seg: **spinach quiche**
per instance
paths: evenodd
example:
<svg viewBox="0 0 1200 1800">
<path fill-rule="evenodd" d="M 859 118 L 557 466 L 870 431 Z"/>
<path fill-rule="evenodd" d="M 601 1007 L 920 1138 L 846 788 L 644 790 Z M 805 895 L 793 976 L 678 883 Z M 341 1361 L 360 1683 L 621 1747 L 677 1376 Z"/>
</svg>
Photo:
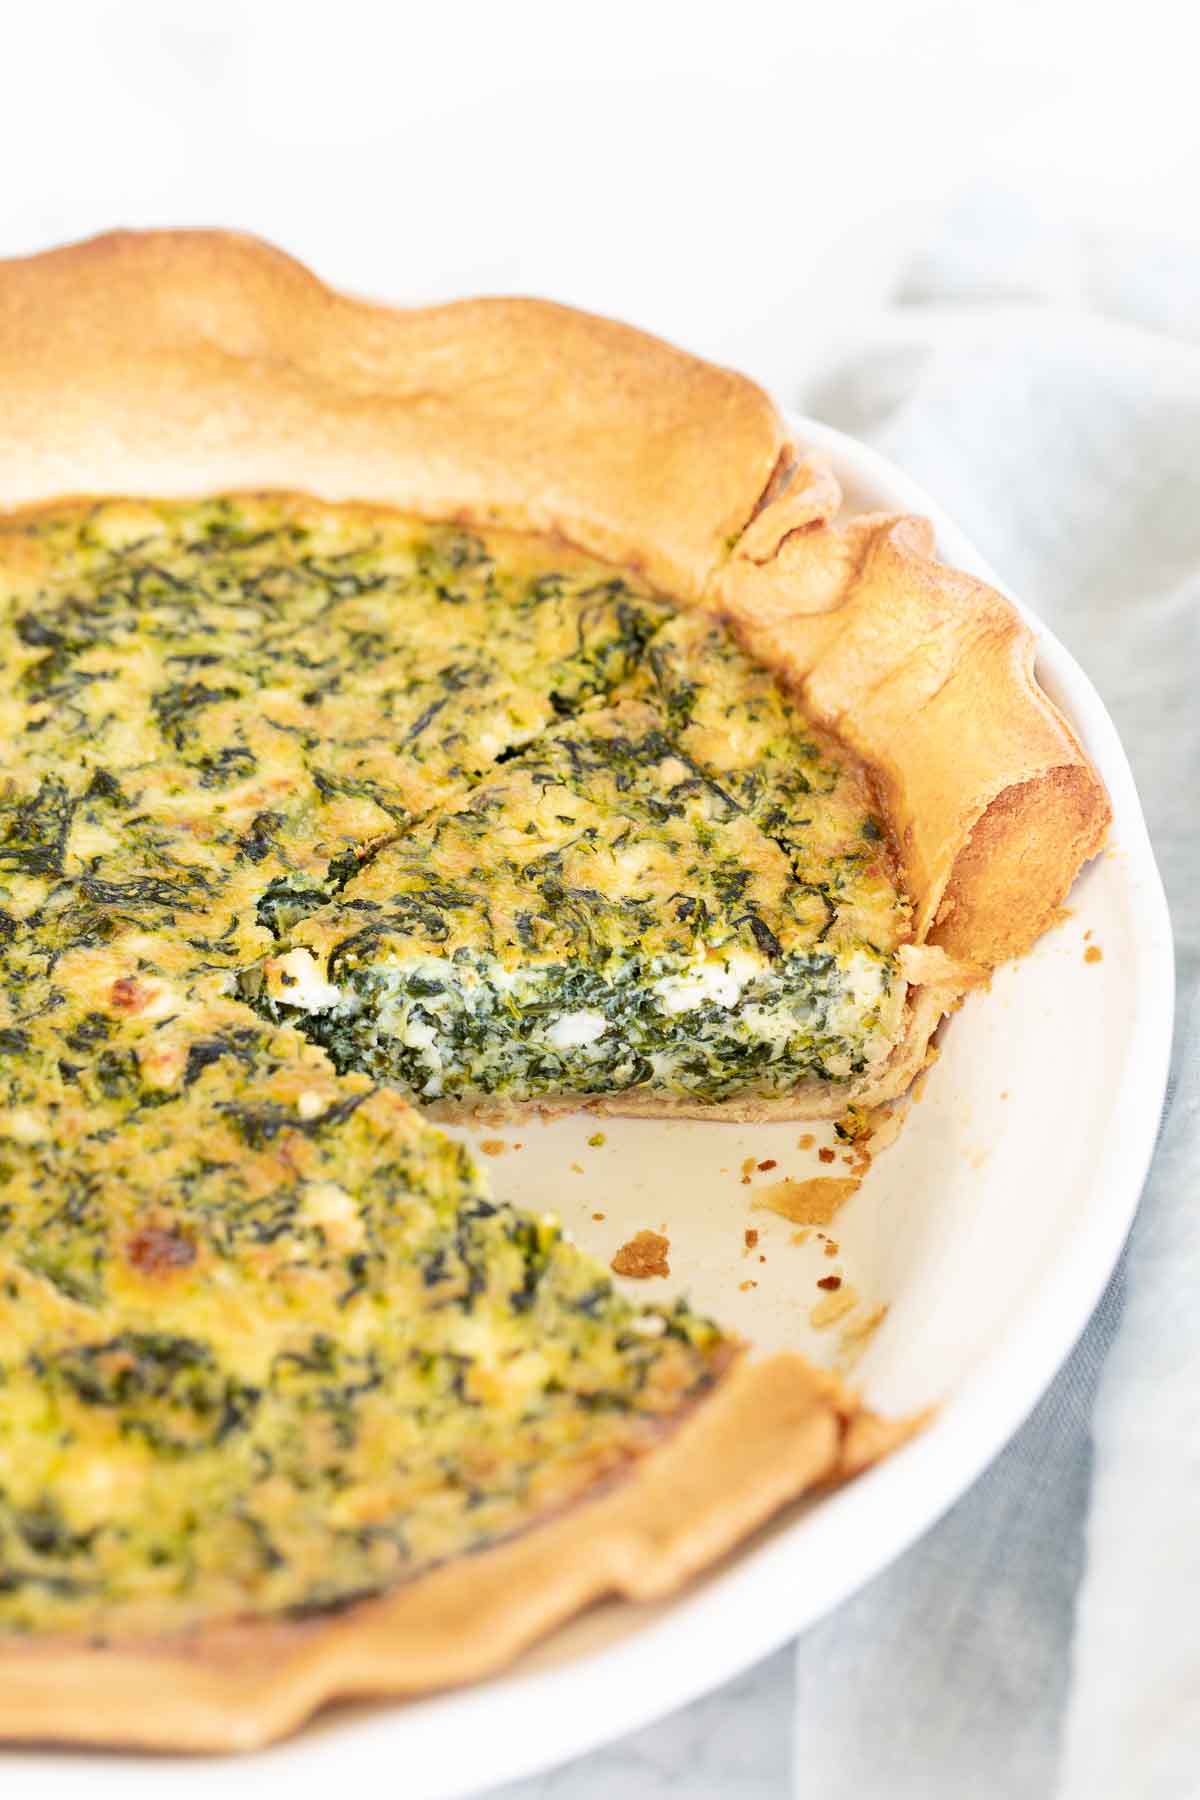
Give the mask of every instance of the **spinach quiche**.
<svg viewBox="0 0 1200 1800">
<path fill-rule="evenodd" d="M 850 1476 L 900 1436 L 796 1355 L 760 1360 L 688 1304 L 634 1301 L 549 1218 L 503 1204 L 439 1117 L 567 1108 L 713 1119 L 832 1116 L 900 1096 L 928 1057 L 931 1033 L 968 987 L 1036 940 L 1107 829 L 1108 802 L 1074 734 L 1034 680 L 1030 635 L 1002 598 L 939 563 L 920 520 L 838 517 L 839 493 L 753 384 L 622 326 L 536 301 L 483 301 L 404 312 L 341 297 L 266 245 L 222 233 L 117 234 L 0 269 L 0 959 L 0 1736 L 216 1749 L 267 1742 L 337 1695 L 410 1692 L 483 1674 L 595 1597 L 665 1595 L 803 1489 Z"/>
</svg>

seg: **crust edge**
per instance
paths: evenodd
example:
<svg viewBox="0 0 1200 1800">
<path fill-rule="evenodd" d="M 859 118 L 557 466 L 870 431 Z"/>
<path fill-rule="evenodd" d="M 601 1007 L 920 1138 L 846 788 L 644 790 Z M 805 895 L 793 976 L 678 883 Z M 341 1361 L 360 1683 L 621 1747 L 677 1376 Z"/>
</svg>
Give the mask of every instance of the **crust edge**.
<svg viewBox="0 0 1200 1800">
<path fill-rule="evenodd" d="M 888 1423 L 861 1409 L 851 1393 L 792 1353 L 737 1364 L 683 1425 L 614 1489 L 500 1546 L 445 1566 L 379 1599 L 358 1603 L 337 1619 L 286 1624 L 258 1622 L 202 1630 L 189 1638 L 91 1648 L 61 1639 L 0 1649 L 0 1742 L 50 1742 L 207 1752 L 255 1750 L 295 1730 L 319 1708 L 337 1699 L 398 1697 L 465 1683 L 493 1672 L 569 1617 L 610 1596 L 646 1603 L 672 1595 L 791 1501 L 816 1486 L 845 1480 L 904 1441 L 923 1421 Z"/>
<path fill-rule="evenodd" d="M 897 515 L 864 516 L 837 526 L 838 487 L 822 458 L 797 464 L 790 487 L 760 513 L 711 582 L 706 600 L 727 616 L 748 647 L 793 689 L 814 718 L 864 761 L 878 783 L 916 907 L 914 943 L 938 947 L 976 974 L 1027 952 L 1055 918 L 1081 867 L 1102 849 L 1112 820 L 1109 799 L 1075 731 L 1036 681 L 1034 636 L 1008 601 L 981 582 L 939 561 L 928 521 Z"/>
</svg>

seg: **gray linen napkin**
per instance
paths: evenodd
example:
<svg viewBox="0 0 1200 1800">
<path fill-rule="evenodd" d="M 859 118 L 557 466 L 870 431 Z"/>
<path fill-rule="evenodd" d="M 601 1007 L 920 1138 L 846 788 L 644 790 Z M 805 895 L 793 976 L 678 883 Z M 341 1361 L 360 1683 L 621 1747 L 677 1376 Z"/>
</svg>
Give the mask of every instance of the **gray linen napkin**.
<svg viewBox="0 0 1200 1800">
<path fill-rule="evenodd" d="M 983 218 L 965 252 L 961 236 L 925 258 L 908 301 L 882 321 L 872 349 L 852 354 L 801 398 L 805 409 L 877 444 L 937 495 L 990 561 L 1070 645 L 1104 694 L 1129 752 L 1167 888 L 1177 940 L 1181 999 L 1175 1073 L 1159 1150 L 1126 1257 L 1072 1358 L 1017 1438 L 962 1501 L 907 1556 L 798 1643 L 794 1784 L 797 1800 L 959 1800 L 1193 1800 L 1200 1792 L 1200 1325 L 1200 1005 L 1192 1005 L 1200 962 L 1200 491 L 1200 349 L 1084 310 L 986 304 L 989 291 L 1011 301 L 1009 244 Z M 1165 265 L 1180 280 L 1178 253 L 1123 284 L 1136 318 L 1179 314 L 1153 287 Z M 1200 294 L 1200 258 L 1193 261 L 1190 292 Z M 1007 213 L 1003 231 L 1019 236 L 1019 216 Z"/>
</svg>

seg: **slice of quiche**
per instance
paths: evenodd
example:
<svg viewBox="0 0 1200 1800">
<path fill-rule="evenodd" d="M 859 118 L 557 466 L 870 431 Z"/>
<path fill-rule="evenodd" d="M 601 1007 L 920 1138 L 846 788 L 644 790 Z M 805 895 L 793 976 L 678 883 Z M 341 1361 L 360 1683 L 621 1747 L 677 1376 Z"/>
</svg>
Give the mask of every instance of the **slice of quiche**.
<svg viewBox="0 0 1200 1800">
<path fill-rule="evenodd" d="M 340 297 L 268 247 L 220 233 L 118 235 L 0 268 L 0 1310 L 0 1736 L 204 1748 L 262 1744 L 335 1696 L 412 1692 L 484 1673 L 597 1597 L 665 1595 L 803 1490 L 848 1477 L 904 1436 L 795 1355 L 760 1361 L 687 1304 L 634 1303 L 548 1219 L 495 1203 L 466 1153 L 417 1112 L 573 1106 L 711 1118 L 828 1115 L 903 1092 L 965 987 L 1034 941 L 1105 834 L 1108 803 L 1074 734 L 1035 682 L 1030 635 L 1004 600 L 941 565 L 919 520 L 836 520 L 840 497 L 754 385 L 623 327 L 537 302 L 495 301 L 401 313 Z"/>
<path fill-rule="evenodd" d="M 603 1096 L 619 1109 L 685 1107 L 698 1113 L 776 1099 L 794 1111 L 801 1086 L 844 1106 L 886 1063 L 903 1031 L 906 989 L 899 962 L 909 913 L 865 784 L 798 733 L 778 746 L 779 769 L 757 759 L 753 714 L 744 748 L 735 742 L 740 713 L 755 705 L 737 685 L 719 696 L 729 722 L 716 762 L 694 755 L 688 728 L 673 733 L 664 707 L 634 699 L 589 712 L 547 734 L 450 807 L 439 810 L 383 849 L 334 904 L 303 922 L 287 951 L 267 962 L 267 991 L 279 1013 L 302 1020 L 340 1068 L 365 1068 L 425 1101 L 478 1103 Z M 780 701 L 780 738 L 799 723 Z"/>
<path fill-rule="evenodd" d="M 422 1121 L 396 1094 L 359 1078 L 344 1083 L 297 1057 L 268 1073 L 221 1061 L 138 1121 L 135 1155 L 114 1161 L 111 1130 L 88 1131 L 71 1145 L 49 1136 L 27 1146 L 0 1221 L 0 1276 L 5 1292 L 4 1400 L 0 1416 L 0 1631 L 128 1638 L 174 1632 L 217 1619 L 316 1615 L 500 1541 L 609 1480 L 647 1450 L 730 1366 L 736 1347 L 683 1303 L 663 1310 L 635 1305 L 549 1221 L 492 1203 L 465 1149 Z"/>
</svg>

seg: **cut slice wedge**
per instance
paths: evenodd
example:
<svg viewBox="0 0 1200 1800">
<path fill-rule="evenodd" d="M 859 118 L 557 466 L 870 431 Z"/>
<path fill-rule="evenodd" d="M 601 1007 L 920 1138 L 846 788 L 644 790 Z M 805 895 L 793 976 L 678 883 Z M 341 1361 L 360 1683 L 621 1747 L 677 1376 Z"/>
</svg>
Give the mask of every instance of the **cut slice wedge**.
<svg viewBox="0 0 1200 1800">
<path fill-rule="evenodd" d="M 342 1068 L 362 1068 L 427 1102 L 533 1101 L 637 1093 L 712 1103 L 789 1092 L 801 1084 L 846 1083 L 879 1070 L 900 1033 L 906 991 L 897 955 L 908 934 L 908 915 L 863 778 L 821 751 L 796 715 L 729 643 L 728 667 L 715 664 L 725 731 L 679 722 L 659 695 L 582 714 L 513 758 L 459 802 L 430 816 L 385 848 L 333 904 L 299 924 L 289 947 L 265 964 L 263 993 L 270 1011 L 301 1023 Z"/>
</svg>

